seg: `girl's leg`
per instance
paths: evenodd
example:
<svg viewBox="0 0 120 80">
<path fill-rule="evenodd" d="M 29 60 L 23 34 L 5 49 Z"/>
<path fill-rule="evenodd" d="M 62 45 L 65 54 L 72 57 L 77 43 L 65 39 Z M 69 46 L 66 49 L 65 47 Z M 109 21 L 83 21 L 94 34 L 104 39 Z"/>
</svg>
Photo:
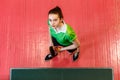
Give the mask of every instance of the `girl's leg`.
<svg viewBox="0 0 120 80">
<path fill-rule="evenodd" d="M 63 46 L 61 45 L 60 45 L 54 37 L 52 37 L 52 41 L 54 46 Z"/>
<path fill-rule="evenodd" d="M 55 52 L 54 47 L 55 46 L 60 46 L 60 45 L 54 37 L 52 37 L 53 46 L 50 46 L 49 49 L 50 53 L 45 57 L 45 60 L 49 60 L 55 57 L 55 55 L 56 57 L 58 53 Z"/>
</svg>

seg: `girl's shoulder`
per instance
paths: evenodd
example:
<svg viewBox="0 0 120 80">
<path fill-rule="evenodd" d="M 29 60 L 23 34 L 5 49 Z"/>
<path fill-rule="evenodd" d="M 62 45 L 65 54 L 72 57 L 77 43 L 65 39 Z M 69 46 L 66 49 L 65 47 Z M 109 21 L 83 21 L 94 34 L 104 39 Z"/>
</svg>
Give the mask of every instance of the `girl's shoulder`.
<svg viewBox="0 0 120 80">
<path fill-rule="evenodd" d="M 73 30 L 73 28 L 68 24 L 66 24 L 67 30 Z"/>
</svg>

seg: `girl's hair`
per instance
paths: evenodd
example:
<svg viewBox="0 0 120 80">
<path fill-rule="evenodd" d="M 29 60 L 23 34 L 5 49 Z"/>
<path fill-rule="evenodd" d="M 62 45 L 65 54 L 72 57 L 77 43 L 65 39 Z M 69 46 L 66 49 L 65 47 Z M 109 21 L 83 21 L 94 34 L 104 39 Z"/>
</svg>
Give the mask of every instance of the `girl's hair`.
<svg viewBox="0 0 120 80">
<path fill-rule="evenodd" d="M 56 6 L 56 7 L 52 9 L 48 12 L 48 16 L 50 14 L 58 14 L 60 18 L 60 19 L 64 17 L 63 16 L 62 11 L 60 7 Z"/>
</svg>

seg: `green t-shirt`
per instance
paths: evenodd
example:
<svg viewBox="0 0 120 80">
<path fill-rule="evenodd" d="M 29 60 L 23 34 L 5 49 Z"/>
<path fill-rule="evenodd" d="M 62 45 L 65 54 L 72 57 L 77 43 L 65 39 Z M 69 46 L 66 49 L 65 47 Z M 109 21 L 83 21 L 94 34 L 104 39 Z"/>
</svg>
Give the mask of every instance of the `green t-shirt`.
<svg viewBox="0 0 120 80">
<path fill-rule="evenodd" d="M 52 26 L 48 24 L 50 28 L 49 28 L 51 36 L 55 38 L 59 44 L 60 44 L 64 46 L 68 46 L 72 44 L 72 43 L 76 38 L 76 33 L 75 32 L 70 25 L 66 24 L 64 25 L 66 25 L 66 29 L 65 32 L 59 32 L 59 33 L 55 31 L 55 30 Z"/>
</svg>

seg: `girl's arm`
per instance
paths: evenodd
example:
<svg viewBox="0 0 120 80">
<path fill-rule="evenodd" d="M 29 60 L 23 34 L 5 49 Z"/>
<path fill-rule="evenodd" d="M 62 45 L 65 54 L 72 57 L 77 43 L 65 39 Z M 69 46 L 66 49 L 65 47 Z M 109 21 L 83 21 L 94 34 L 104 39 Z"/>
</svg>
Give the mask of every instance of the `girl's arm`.
<svg viewBox="0 0 120 80">
<path fill-rule="evenodd" d="M 50 27 L 49 29 L 49 34 L 50 46 L 53 46 L 52 37 L 51 39 L 50 31 Z"/>
<path fill-rule="evenodd" d="M 78 39 L 76 38 L 73 42 L 73 44 L 69 46 L 65 47 L 63 47 L 59 50 L 62 51 L 67 50 L 71 50 L 77 48 L 77 52 L 79 52 L 80 43 Z"/>
</svg>

